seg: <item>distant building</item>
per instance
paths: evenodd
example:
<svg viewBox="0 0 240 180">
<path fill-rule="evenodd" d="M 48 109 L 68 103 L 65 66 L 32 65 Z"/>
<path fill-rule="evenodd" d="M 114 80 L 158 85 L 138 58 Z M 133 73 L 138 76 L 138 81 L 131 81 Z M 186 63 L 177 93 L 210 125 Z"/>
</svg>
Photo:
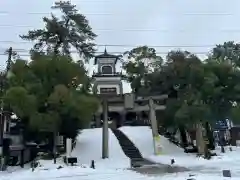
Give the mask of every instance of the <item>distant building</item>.
<svg viewBox="0 0 240 180">
<path fill-rule="evenodd" d="M 95 65 L 97 65 L 97 72 L 94 72 L 92 76 L 94 80 L 93 85 L 93 92 L 99 95 L 99 98 L 102 99 L 104 98 L 108 100 L 108 109 L 109 123 L 112 128 L 116 128 L 125 125 L 150 125 L 149 116 L 148 118 L 149 107 L 147 98 L 152 95 L 144 96 L 140 96 L 132 93 L 124 94 L 123 93 L 122 76 L 121 72 L 117 72 L 116 68 L 116 64 L 121 57 L 122 56 L 108 54 L 106 48 L 104 53 L 95 57 Z M 97 112 L 94 117 L 95 121 L 94 121 L 96 126 L 99 127 L 101 126 L 103 118 L 103 110 L 101 106 Z M 165 109 L 166 98 L 164 98 L 155 101 L 155 109 L 161 111 Z"/>
</svg>

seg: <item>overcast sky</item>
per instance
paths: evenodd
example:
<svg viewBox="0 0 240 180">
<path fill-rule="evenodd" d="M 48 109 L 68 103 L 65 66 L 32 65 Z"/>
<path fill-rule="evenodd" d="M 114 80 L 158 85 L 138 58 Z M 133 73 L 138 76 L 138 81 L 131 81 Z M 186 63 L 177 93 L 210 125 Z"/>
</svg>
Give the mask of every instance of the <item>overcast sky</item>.
<svg viewBox="0 0 240 180">
<path fill-rule="evenodd" d="M 240 0 L 229 0 L 227 1 L 221 0 L 153 0 L 85 0 L 72 0 L 73 3 L 77 5 L 79 11 L 87 16 L 94 31 L 98 36 L 96 40 L 97 44 L 125 45 L 138 46 L 136 45 L 169 46 L 156 48 L 159 53 L 163 53 L 178 47 L 189 46 L 196 46 L 184 48 L 202 56 L 209 51 L 214 44 L 232 40 L 236 41 L 240 41 L 240 23 L 239 25 L 240 13 L 239 9 L 240 5 Z M 19 34 L 25 33 L 30 29 L 43 27 L 42 20 L 42 16 L 48 16 L 52 8 L 50 8 L 54 1 L 50 0 L 43 0 L 39 1 L 29 0 L 0 0 L 0 53 L 1 55 L 7 47 L 11 46 L 15 49 L 20 49 L 27 50 L 31 48 L 31 44 L 25 43 L 19 38 Z M 108 52 L 122 52 L 133 47 L 108 47 Z M 0 55 L 0 65 L 3 66 L 6 56 Z M 99 51 L 103 51 L 103 47 L 99 47 Z M 127 86 L 125 91 L 130 90 Z M 26 52 L 22 52 L 19 54 L 26 54 Z"/>
</svg>

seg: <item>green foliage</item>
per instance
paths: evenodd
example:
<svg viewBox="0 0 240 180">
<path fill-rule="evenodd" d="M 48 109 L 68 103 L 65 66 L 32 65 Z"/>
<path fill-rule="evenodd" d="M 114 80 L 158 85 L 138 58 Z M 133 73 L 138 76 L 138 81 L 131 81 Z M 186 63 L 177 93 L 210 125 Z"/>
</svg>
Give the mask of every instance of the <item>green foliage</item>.
<svg viewBox="0 0 240 180">
<path fill-rule="evenodd" d="M 225 42 L 222 44 L 217 45 L 214 49 L 213 47 L 212 55 L 211 53 L 210 59 L 214 59 L 215 61 L 220 63 L 221 62 L 228 63 L 234 66 L 239 66 L 240 64 L 240 45 L 239 43 L 235 43 L 232 41 L 228 41 L 230 42 Z"/>
<path fill-rule="evenodd" d="M 35 112 L 37 108 L 37 103 L 36 98 L 34 95 L 28 94 L 27 90 L 24 88 L 20 86 L 17 86 L 13 87 L 8 90 L 7 91 L 5 97 L 4 96 L 5 103 L 11 104 L 11 107 L 14 112 L 18 117 L 23 117 L 32 115 L 31 114 L 31 112 Z"/>
<path fill-rule="evenodd" d="M 142 47 L 136 48 L 128 52 L 127 60 L 124 64 L 124 68 L 127 73 L 127 79 L 131 84 L 134 91 L 141 90 L 147 94 L 156 93 L 160 94 L 165 93 L 170 94 L 166 105 L 167 107 L 165 113 L 165 124 L 171 125 L 176 124 L 192 125 L 200 121 L 208 121 L 210 122 L 231 117 L 234 119 L 240 119 L 238 111 L 239 105 L 233 108 L 233 103 L 238 104 L 240 99 L 240 84 L 239 80 L 240 76 L 239 64 L 240 50 L 239 52 L 240 45 L 233 42 L 227 42 L 222 45 L 217 45 L 213 50 L 209 57 L 205 61 L 201 61 L 198 57 L 186 51 L 170 51 L 167 56 L 165 62 L 158 60 L 162 58 L 156 56 L 155 50 L 146 46 Z M 151 65 L 152 62 L 158 62 L 158 68 L 152 68 L 142 62 L 148 58 Z"/>
<path fill-rule="evenodd" d="M 163 61 L 163 59 L 159 56 L 157 56 L 156 51 L 154 48 L 150 48 L 146 46 L 141 46 L 136 48 L 135 48 L 130 51 L 125 52 L 124 55 L 127 59 L 127 60 L 128 61 L 123 63 L 123 68 L 127 73 L 126 79 L 130 82 L 131 82 L 131 87 L 134 92 L 139 93 L 142 81 L 146 78 L 146 74 L 153 71 L 157 71 L 161 65 Z M 147 67 L 145 62 L 149 61 L 148 65 Z M 142 89 L 141 91 L 142 93 L 146 90 Z"/>
<path fill-rule="evenodd" d="M 33 52 L 41 52 L 47 48 L 47 52 L 50 53 L 54 52 L 55 54 L 59 53 L 63 53 L 65 55 L 71 55 L 71 47 L 74 47 L 77 53 L 87 61 L 92 57 L 95 51 L 95 45 L 93 42 L 96 36 L 97 35 L 93 33 L 88 21 L 85 16 L 79 13 L 78 12 L 75 5 L 73 5 L 68 1 L 60 1 L 55 3 L 55 5 L 51 8 L 58 9 L 62 12 L 61 19 L 52 14 L 50 18 L 46 17 L 43 17 L 43 21 L 45 25 L 44 29 L 31 30 L 25 35 L 21 35 L 20 37 L 25 40 L 32 41 L 37 41 L 34 46 Z"/>
<path fill-rule="evenodd" d="M 57 132 L 59 131 L 60 123 L 61 123 L 60 119 L 60 115 L 57 113 L 59 112 L 49 111 L 45 113 L 34 112 L 36 113 L 31 114 L 29 121 L 29 125 L 33 130 L 47 132 Z"/>
<path fill-rule="evenodd" d="M 79 130 L 89 124 L 93 114 L 97 109 L 99 104 L 97 99 L 88 93 L 86 89 L 83 91 L 77 87 L 81 85 L 85 86 L 86 83 L 89 83 L 87 73 L 82 64 L 78 62 L 74 62 L 69 56 L 43 55 L 37 55 L 31 62 L 27 63 L 27 61 L 21 60 L 17 60 L 12 66 L 11 71 L 14 75 L 9 80 L 9 87 L 4 98 L 6 102 L 17 116 L 24 121 L 27 129 L 38 132 L 58 132 L 62 133 L 68 137 L 74 138 Z M 62 128 L 67 124 L 70 129 Z"/>
<path fill-rule="evenodd" d="M 60 10 L 62 14 L 59 18 L 53 14 L 49 17 L 43 17 L 43 21 L 45 25 L 42 29 L 31 30 L 24 35 L 19 36 L 24 40 L 30 41 L 34 42 L 34 46 L 31 51 L 31 61 L 21 60 L 18 55 L 14 53 L 14 62 L 11 66 L 11 69 L 7 75 L 1 75 L 2 79 L 6 80 L 5 85 L 6 93 L 0 95 L 4 98 L 4 105 L 11 110 L 20 118 L 24 128 L 23 134 L 26 140 L 34 140 L 39 143 L 43 140 L 47 139 L 51 141 L 51 136 L 56 136 L 57 132 L 70 138 L 75 138 L 81 129 L 89 125 L 92 115 L 97 111 L 99 104 L 98 99 L 90 94 L 91 84 L 91 78 L 88 76 L 82 60 L 86 62 L 93 57 L 95 50 L 94 40 L 96 36 L 93 32 L 86 17 L 78 12 L 75 5 L 73 5 L 68 1 L 59 1 L 51 8 Z M 71 58 L 71 50 L 73 47 L 82 59 L 76 62 Z"/>
</svg>

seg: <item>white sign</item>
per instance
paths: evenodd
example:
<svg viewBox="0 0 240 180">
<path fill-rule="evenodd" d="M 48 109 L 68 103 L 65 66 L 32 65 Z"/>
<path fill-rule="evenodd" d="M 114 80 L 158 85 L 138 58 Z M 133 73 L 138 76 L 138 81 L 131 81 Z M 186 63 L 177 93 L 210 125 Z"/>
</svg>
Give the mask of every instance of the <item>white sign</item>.
<svg viewBox="0 0 240 180">
<path fill-rule="evenodd" d="M 66 140 L 66 151 L 67 157 L 71 157 L 72 145 L 72 139 L 68 138 Z"/>
<path fill-rule="evenodd" d="M 240 140 L 236 140 L 236 146 L 240 146 Z"/>
<path fill-rule="evenodd" d="M 161 140 L 160 142 L 160 136 L 156 136 L 155 138 L 154 136 L 154 150 L 156 155 L 157 155 L 161 154 L 162 150 L 161 143 L 160 144 Z"/>
</svg>

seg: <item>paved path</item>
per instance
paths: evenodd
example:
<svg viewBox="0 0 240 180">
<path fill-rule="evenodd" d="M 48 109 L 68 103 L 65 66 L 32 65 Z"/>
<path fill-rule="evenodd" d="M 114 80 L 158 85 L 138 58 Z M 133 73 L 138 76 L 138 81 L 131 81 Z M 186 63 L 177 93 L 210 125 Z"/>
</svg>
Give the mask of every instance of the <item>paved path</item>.
<svg viewBox="0 0 240 180">
<path fill-rule="evenodd" d="M 151 163 L 150 160 L 148 165 L 146 162 L 146 164 L 140 167 L 135 168 L 131 168 L 131 170 L 138 172 L 142 174 L 154 176 L 159 176 L 160 174 L 169 173 L 183 172 L 190 171 L 190 170 L 184 167 L 174 166 L 167 165 L 161 164 Z"/>
</svg>

